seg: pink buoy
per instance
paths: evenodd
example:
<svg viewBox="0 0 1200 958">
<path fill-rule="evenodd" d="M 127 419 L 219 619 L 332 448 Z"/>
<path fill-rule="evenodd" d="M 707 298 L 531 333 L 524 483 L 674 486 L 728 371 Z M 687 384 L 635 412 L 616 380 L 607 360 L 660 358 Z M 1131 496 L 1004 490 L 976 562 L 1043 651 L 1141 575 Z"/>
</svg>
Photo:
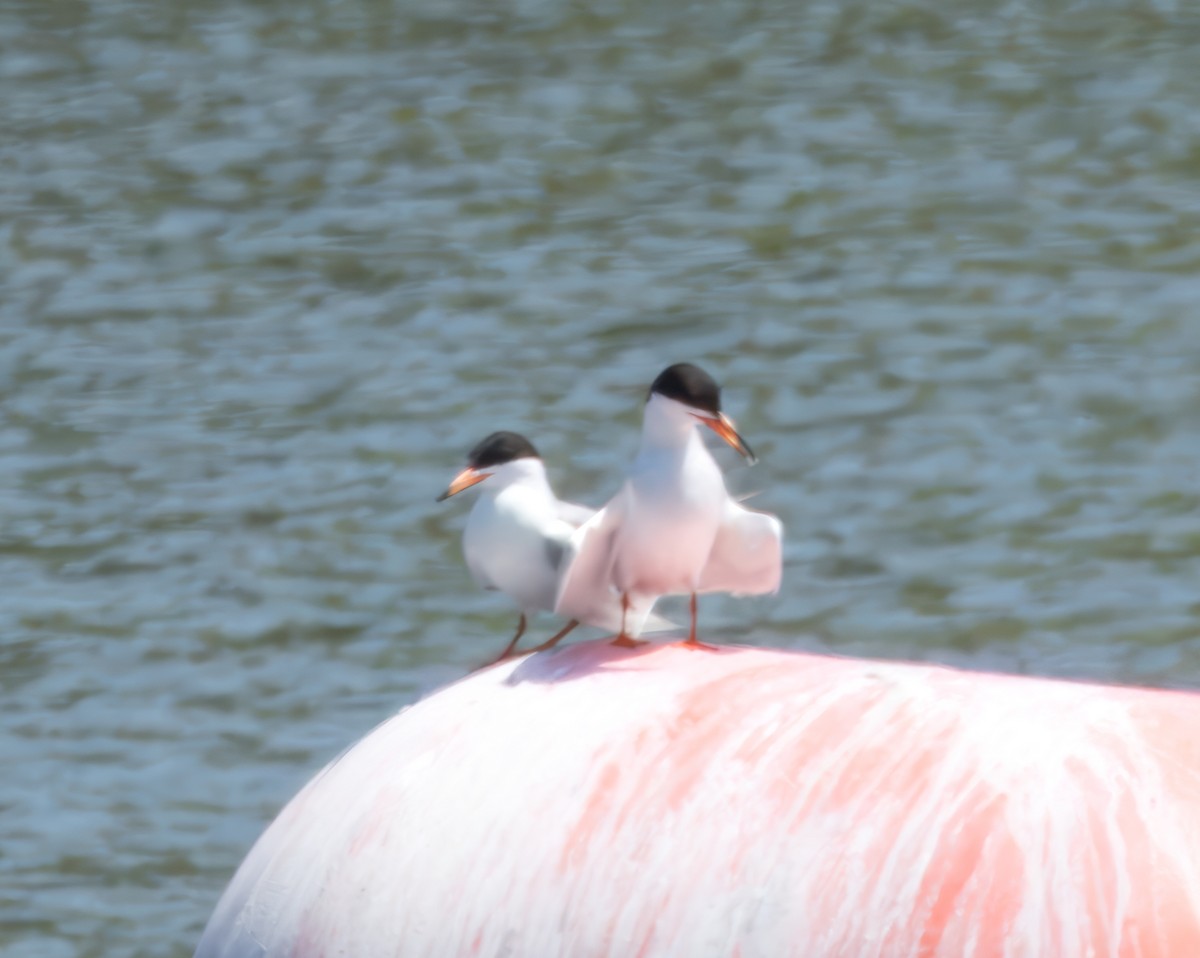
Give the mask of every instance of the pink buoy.
<svg viewBox="0 0 1200 958">
<path fill-rule="evenodd" d="M 751 648 L 694 649 L 658 644 L 630 650 L 589 643 L 504 663 L 439 691 L 384 723 L 319 773 L 288 805 L 253 847 L 217 906 L 196 955 L 221 956 L 572 956 L 757 956 L 809 958 L 1187 958 L 1200 955 L 1200 695 L 966 672 L 935 666 L 857 660 Z"/>
</svg>

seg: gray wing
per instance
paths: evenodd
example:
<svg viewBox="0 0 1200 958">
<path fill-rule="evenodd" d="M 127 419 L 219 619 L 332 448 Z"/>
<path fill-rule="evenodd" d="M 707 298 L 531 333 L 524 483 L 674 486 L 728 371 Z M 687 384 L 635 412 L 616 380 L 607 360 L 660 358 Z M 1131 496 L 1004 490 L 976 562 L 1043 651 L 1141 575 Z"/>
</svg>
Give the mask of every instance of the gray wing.
<svg viewBox="0 0 1200 958">
<path fill-rule="evenodd" d="M 780 584 L 782 568 L 782 523 L 774 515 L 747 509 L 731 499 L 726 502 L 722 519 L 713 547 L 700 578 L 700 590 L 706 592 L 720 591 L 743 595 L 777 592 Z"/>
<path fill-rule="evenodd" d="M 558 576 L 562 573 L 573 554 L 568 554 L 571 547 L 571 541 L 575 531 L 592 519 L 597 513 L 595 509 L 568 501 L 556 500 L 556 517 L 558 521 L 552 531 L 547 533 L 544 545 L 546 560 Z"/>
</svg>

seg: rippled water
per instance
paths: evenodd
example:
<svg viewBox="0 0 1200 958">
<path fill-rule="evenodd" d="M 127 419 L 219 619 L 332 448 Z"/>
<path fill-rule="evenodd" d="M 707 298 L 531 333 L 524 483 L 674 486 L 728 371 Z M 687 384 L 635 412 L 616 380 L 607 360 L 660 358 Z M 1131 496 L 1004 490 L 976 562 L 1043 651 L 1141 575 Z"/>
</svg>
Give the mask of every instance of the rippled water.
<svg viewBox="0 0 1200 958">
<path fill-rule="evenodd" d="M 189 953 L 223 885 L 265 823 L 317 766 L 384 716 L 499 649 L 515 619 L 501 601 L 472 587 L 457 550 L 467 502 L 433 503 L 473 441 L 494 428 L 519 428 L 539 443 L 561 492 L 597 504 L 609 495 L 634 447 L 644 386 L 668 361 L 699 360 L 724 381 L 726 404 L 764 461 L 752 471 L 720 452 L 732 485 L 787 524 L 785 589 L 777 599 L 704 601 L 701 625 L 711 638 L 1142 683 L 1200 687 L 1200 191 L 1200 21 L 1176 3 L 934 2 L 489 3 L 9 1 L 0 5 L 0 700 L 0 947 L 8 957 Z"/>
</svg>

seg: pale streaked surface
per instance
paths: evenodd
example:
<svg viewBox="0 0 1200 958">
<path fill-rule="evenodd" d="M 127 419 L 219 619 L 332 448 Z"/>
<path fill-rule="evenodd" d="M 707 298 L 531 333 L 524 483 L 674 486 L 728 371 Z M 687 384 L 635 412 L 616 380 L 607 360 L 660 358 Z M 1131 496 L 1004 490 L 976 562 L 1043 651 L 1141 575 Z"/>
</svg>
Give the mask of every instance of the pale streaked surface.
<svg viewBox="0 0 1200 958">
<path fill-rule="evenodd" d="M 980 958 L 984 956 L 1174 958 L 1200 952 L 1200 696 L 961 673 L 944 669 L 742 649 L 699 652 L 672 645 L 629 653 L 594 643 L 502 665 L 443 690 L 375 730 L 300 793 L 254 848 L 212 920 L 199 957 L 354 955 L 793 956 L 800 958 Z"/>
</svg>

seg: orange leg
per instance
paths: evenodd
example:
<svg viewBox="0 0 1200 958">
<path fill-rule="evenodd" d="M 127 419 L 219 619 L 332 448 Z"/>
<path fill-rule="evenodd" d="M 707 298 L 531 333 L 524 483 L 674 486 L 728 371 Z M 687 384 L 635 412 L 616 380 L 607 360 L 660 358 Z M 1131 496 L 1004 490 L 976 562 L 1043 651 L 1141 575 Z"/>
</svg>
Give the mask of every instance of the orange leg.
<svg viewBox="0 0 1200 958">
<path fill-rule="evenodd" d="M 688 640 L 681 644 L 687 647 L 706 650 L 713 650 L 715 647 L 700 642 L 697 637 L 696 631 L 697 619 L 697 598 L 696 593 L 692 592 L 690 598 L 690 604 L 691 620 Z"/>
<path fill-rule="evenodd" d="M 535 647 L 531 651 L 534 653 L 547 650 L 553 647 L 564 637 L 579 625 L 579 620 L 571 619 L 566 626 L 545 642 Z"/>
<path fill-rule="evenodd" d="M 633 648 L 647 643 L 634 639 L 627 634 L 626 627 L 626 618 L 629 606 L 629 599 L 627 593 L 622 593 L 622 610 L 621 629 L 619 635 L 615 638 L 611 644 L 615 646 L 626 648 Z"/>
<path fill-rule="evenodd" d="M 490 660 L 479 666 L 475 670 L 486 668 L 505 660 L 512 655 L 518 642 L 523 635 L 525 631 L 527 623 L 525 614 L 521 612 L 517 631 L 509 643 L 500 655 L 494 659 Z"/>
</svg>

